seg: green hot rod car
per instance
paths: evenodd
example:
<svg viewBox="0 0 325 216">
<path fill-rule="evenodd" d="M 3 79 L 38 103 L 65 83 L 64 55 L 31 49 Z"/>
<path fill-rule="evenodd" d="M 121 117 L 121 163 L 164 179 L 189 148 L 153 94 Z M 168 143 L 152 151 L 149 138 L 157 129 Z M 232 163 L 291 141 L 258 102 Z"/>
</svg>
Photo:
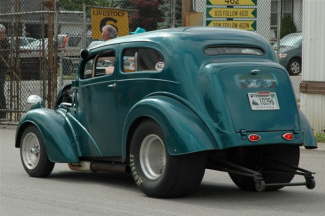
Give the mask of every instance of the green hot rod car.
<svg viewBox="0 0 325 216">
<path fill-rule="evenodd" d="M 234 183 L 241 189 L 253 191 L 277 190 L 285 186 L 304 185 L 311 189 L 316 187 L 312 172 L 298 167 L 300 146 L 310 149 L 317 148 L 310 126 L 303 114 L 298 110 L 292 86 L 285 68 L 278 64 L 271 46 L 260 36 L 251 32 L 235 30 L 199 27 L 160 30 L 113 39 L 81 53 L 82 58 L 76 80 L 60 92 L 55 109 L 44 108 L 43 103 L 38 96 L 30 96 L 31 109 L 22 117 L 17 130 L 15 146 L 20 149 L 23 167 L 31 177 L 44 177 L 50 175 L 55 163 L 68 163 L 73 170 L 109 171 L 118 168 L 131 173 L 136 183 L 146 195 L 154 197 L 174 197 L 189 194 L 198 189 L 206 169 L 211 169 L 228 172 Z M 304 182 L 290 183 L 295 175 L 303 175 Z"/>
</svg>

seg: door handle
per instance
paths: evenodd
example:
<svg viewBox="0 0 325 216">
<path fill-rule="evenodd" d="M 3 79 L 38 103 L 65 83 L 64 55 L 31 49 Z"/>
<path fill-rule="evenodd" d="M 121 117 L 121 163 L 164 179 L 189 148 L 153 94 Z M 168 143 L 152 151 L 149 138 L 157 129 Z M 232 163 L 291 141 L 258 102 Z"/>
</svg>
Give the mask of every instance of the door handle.
<svg viewBox="0 0 325 216">
<path fill-rule="evenodd" d="M 112 83 L 114 84 L 110 84 L 106 87 L 112 88 L 115 88 L 116 87 L 116 83 Z"/>
</svg>

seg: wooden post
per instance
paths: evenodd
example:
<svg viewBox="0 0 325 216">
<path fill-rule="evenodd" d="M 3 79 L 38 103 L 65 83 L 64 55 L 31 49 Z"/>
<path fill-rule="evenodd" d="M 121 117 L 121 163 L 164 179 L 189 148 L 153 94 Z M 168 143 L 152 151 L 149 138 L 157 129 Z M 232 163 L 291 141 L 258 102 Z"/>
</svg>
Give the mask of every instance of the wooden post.
<svg viewBox="0 0 325 216">
<path fill-rule="evenodd" d="M 48 16 L 48 47 L 47 51 L 48 59 L 48 92 L 47 90 L 48 98 L 47 96 L 48 102 L 48 107 L 51 108 L 54 106 L 54 99 L 56 95 L 57 83 L 57 67 L 56 63 L 57 53 L 54 44 L 55 39 L 54 34 L 54 19 L 55 14 L 53 13 L 49 13 Z M 44 1 L 45 8 L 46 6 L 50 12 L 54 12 L 55 8 L 55 0 L 46 0 L 48 1 Z"/>
<path fill-rule="evenodd" d="M 192 6 L 193 4 L 193 0 L 182 0 L 182 25 L 185 26 L 186 26 L 186 22 L 188 14 L 191 12 L 192 12 L 193 8 Z"/>
</svg>

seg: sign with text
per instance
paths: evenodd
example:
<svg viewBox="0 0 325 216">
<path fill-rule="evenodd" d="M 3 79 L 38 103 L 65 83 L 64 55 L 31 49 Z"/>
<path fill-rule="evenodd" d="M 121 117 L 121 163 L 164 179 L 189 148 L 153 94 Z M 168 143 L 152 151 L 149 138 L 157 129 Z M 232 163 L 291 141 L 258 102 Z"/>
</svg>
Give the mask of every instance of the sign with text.
<svg viewBox="0 0 325 216">
<path fill-rule="evenodd" d="M 257 13 L 257 9 L 255 8 L 208 8 L 207 11 L 207 17 L 214 18 L 256 18 Z"/>
<path fill-rule="evenodd" d="M 207 5 L 222 5 L 224 6 L 229 5 L 236 6 L 234 5 L 239 6 L 256 6 L 257 4 L 257 0 L 207 0 Z"/>
<path fill-rule="evenodd" d="M 101 33 L 102 29 L 102 27 L 108 24 L 109 24 L 115 27 L 119 36 L 128 35 L 129 31 L 128 12 L 124 10 L 107 8 L 91 8 L 91 17 L 92 31 L 92 35 L 93 39 L 102 39 Z"/>
<path fill-rule="evenodd" d="M 257 13 L 257 0 L 206 0 L 206 6 L 205 17 L 206 25 L 216 27 L 233 28 L 252 31 L 256 31 Z"/>
<path fill-rule="evenodd" d="M 212 27 L 213 27 L 232 28 L 245 30 L 252 31 L 256 30 L 256 21 L 254 20 L 210 20 L 212 21 L 207 21 L 207 26 Z"/>
</svg>

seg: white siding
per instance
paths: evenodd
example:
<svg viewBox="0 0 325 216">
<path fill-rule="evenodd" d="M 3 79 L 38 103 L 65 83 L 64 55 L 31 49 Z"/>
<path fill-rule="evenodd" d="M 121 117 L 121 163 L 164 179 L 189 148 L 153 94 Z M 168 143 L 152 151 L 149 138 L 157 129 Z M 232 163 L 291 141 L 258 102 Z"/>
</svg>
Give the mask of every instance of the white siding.
<svg viewBox="0 0 325 216">
<path fill-rule="evenodd" d="M 325 81 L 325 21 L 325 0 L 303 0 L 303 39 L 303 63 L 302 80 L 307 81 Z M 325 95 L 301 94 L 301 109 L 306 115 L 315 131 L 321 131 L 325 129 Z"/>
</svg>

